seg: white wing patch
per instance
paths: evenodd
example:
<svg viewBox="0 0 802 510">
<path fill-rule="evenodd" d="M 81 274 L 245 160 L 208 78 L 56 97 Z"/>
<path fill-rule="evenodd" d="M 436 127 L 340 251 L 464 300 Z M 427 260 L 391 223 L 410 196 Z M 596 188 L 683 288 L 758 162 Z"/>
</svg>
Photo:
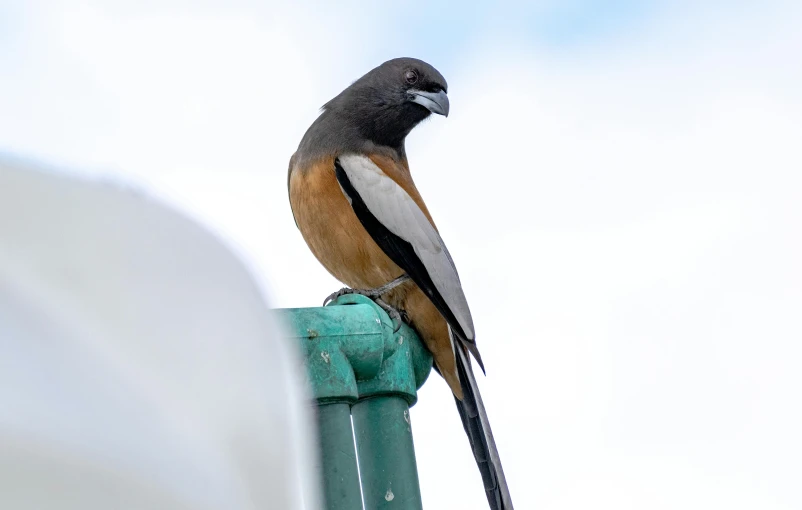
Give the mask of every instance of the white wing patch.
<svg viewBox="0 0 802 510">
<path fill-rule="evenodd" d="M 423 212 L 405 190 L 389 177 L 370 158 L 360 155 L 351 154 L 338 157 L 339 161 L 349 180 L 364 202 L 370 212 L 392 233 L 411 244 L 416 254 L 425 267 L 435 286 L 456 318 L 469 340 L 474 339 L 474 329 L 468 305 L 456 269 L 444 243 Z"/>
</svg>

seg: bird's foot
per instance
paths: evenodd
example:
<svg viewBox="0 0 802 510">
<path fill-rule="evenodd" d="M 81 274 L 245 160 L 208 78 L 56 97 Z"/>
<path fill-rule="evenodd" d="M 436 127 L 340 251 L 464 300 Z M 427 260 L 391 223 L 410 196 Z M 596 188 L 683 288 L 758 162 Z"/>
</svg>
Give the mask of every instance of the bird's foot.
<svg viewBox="0 0 802 510">
<path fill-rule="evenodd" d="M 351 294 L 360 294 L 365 295 L 357 289 L 353 289 L 345 287 L 331 294 L 324 299 L 323 306 L 325 306 L 329 303 L 335 300 L 344 295 Z"/>
<path fill-rule="evenodd" d="M 393 329 L 393 333 L 397 333 L 401 327 L 402 321 L 401 313 L 395 308 L 388 304 L 379 297 L 374 297 L 373 301 L 386 312 L 393 322 L 394 327 Z"/>
<path fill-rule="evenodd" d="M 370 298 L 380 307 L 384 310 L 393 321 L 394 325 L 394 333 L 400 329 L 402 320 L 401 313 L 395 308 L 391 306 L 382 299 L 381 296 L 405 282 L 410 278 L 404 274 L 399 277 L 384 285 L 373 289 L 354 289 L 346 287 L 328 296 L 324 301 L 323 306 L 325 306 L 330 302 L 344 295 L 351 294 L 359 294 Z"/>
</svg>

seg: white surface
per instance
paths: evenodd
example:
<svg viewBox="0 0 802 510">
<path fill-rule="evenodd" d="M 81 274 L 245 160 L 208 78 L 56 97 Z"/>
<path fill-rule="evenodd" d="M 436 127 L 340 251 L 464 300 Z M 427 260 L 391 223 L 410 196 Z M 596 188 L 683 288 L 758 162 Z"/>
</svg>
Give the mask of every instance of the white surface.
<svg viewBox="0 0 802 510">
<path fill-rule="evenodd" d="M 0 156 L 0 509 L 227 509 L 302 508 L 301 494 L 306 491 L 308 508 L 314 508 L 315 495 L 310 481 L 306 409 L 300 406 L 304 394 L 296 377 L 297 358 L 280 340 L 255 283 L 232 253 L 208 232 L 163 205 L 124 189 L 27 168 Z"/>
</svg>

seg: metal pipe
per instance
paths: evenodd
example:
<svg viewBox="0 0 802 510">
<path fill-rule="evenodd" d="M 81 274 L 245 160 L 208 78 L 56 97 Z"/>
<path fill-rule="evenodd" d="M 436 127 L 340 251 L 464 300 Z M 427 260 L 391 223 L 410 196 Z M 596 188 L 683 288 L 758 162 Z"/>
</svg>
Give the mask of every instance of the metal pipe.
<svg viewBox="0 0 802 510">
<path fill-rule="evenodd" d="M 418 510 L 422 508 L 410 421 L 409 407 L 417 401 L 417 391 L 427 379 L 432 367 L 432 357 L 412 329 L 404 324 L 396 333 L 393 323 L 384 311 L 370 299 L 360 295 L 344 295 L 328 306 L 319 308 L 300 308 L 279 310 L 278 316 L 299 344 L 305 359 L 306 373 L 318 407 L 319 466 L 323 481 L 323 492 L 327 510 L 362 510 L 363 497 L 366 510 L 389 508 L 400 510 Z M 354 434 L 351 427 L 352 419 L 358 448 L 354 448 Z"/>
<path fill-rule="evenodd" d="M 323 496 L 327 510 L 357 510 L 362 508 L 362 500 L 352 428 L 350 405 L 346 403 L 330 403 L 317 406 L 318 433 L 320 453 L 318 460 L 318 468 L 322 474 Z"/>
<path fill-rule="evenodd" d="M 398 396 L 383 396 L 361 400 L 352 407 L 352 412 L 360 470 L 365 510 L 391 509 L 396 510 L 422 510 L 421 497 L 411 427 L 409 408 L 406 400 Z"/>
</svg>

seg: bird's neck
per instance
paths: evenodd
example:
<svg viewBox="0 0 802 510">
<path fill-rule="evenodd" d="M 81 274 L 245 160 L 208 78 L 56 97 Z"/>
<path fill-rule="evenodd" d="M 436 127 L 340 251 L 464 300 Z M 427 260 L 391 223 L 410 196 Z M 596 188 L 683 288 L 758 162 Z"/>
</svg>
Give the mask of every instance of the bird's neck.
<svg viewBox="0 0 802 510">
<path fill-rule="evenodd" d="M 352 117 L 355 122 L 354 126 L 359 132 L 361 136 L 378 146 L 382 146 L 390 148 L 401 154 L 404 152 L 405 140 L 407 136 L 419 121 L 413 122 L 392 109 L 378 111 L 372 111 L 372 116 L 366 117 L 360 115 Z"/>
<path fill-rule="evenodd" d="M 361 101 L 336 109 L 336 115 L 349 129 L 357 132 L 359 137 L 376 145 L 393 149 L 402 158 L 405 154 L 405 140 L 408 134 L 423 120 L 429 115 L 429 111 L 413 103 L 409 103 L 401 105 L 383 105 L 371 104 L 367 101 Z"/>
</svg>

